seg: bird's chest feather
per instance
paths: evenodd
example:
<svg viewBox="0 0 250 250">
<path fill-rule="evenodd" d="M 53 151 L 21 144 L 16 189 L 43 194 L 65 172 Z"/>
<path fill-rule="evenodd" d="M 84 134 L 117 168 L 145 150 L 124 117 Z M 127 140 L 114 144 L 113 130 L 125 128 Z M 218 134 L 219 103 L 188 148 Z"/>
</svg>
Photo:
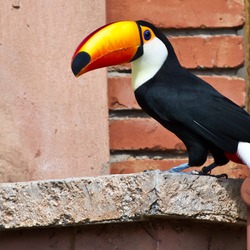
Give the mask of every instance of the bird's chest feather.
<svg viewBox="0 0 250 250">
<path fill-rule="evenodd" d="M 165 122 L 166 124 L 169 120 L 170 122 L 168 115 L 169 110 L 166 107 L 168 102 L 167 101 L 167 96 L 163 99 L 166 101 L 162 104 L 162 100 L 157 98 L 157 95 L 162 93 L 156 89 L 156 85 L 152 87 L 152 83 L 150 82 L 149 82 L 142 85 L 138 88 L 135 91 L 135 97 L 140 107 L 149 115 L 160 122 L 162 120 L 159 115 L 159 111 L 160 112 L 162 116 L 164 113 Z M 159 103 L 157 101 L 158 99 Z"/>
<path fill-rule="evenodd" d="M 150 97 L 150 91 L 151 91 L 149 86 L 147 85 L 149 84 L 143 84 L 134 91 L 135 95 L 135 97 L 140 107 L 147 113 L 151 116 L 153 115 L 154 111 L 153 104 L 150 100 L 149 95 Z"/>
</svg>

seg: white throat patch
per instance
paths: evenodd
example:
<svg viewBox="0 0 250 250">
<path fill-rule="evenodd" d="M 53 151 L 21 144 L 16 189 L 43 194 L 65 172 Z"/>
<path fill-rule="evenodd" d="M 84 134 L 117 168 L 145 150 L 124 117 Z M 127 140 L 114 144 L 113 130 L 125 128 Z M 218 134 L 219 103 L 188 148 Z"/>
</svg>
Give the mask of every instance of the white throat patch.
<svg viewBox="0 0 250 250">
<path fill-rule="evenodd" d="M 156 37 L 155 38 L 148 42 L 143 45 L 143 55 L 136 60 L 132 62 L 132 85 L 134 90 L 135 90 L 143 84 L 154 76 L 159 70 L 165 61 L 168 55 L 168 51 L 165 45 L 161 40 Z"/>
</svg>

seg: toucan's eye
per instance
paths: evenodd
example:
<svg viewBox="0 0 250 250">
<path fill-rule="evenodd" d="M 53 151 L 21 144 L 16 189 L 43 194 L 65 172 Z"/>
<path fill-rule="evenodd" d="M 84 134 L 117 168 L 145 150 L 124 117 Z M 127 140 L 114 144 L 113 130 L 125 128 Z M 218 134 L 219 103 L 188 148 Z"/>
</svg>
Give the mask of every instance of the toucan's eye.
<svg viewBox="0 0 250 250">
<path fill-rule="evenodd" d="M 151 32 L 149 30 L 145 30 L 144 33 L 144 38 L 145 40 L 149 40 L 151 37 Z"/>
</svg>

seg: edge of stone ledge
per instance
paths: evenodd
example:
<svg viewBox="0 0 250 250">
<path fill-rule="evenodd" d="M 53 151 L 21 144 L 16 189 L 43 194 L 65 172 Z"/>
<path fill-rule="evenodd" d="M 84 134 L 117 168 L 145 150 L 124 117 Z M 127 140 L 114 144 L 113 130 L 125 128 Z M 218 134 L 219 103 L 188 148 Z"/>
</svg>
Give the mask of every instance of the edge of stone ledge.
<svg viewBox="0 0 250 250">
<path fill-rule="evenodd" d="M 169 218 L 188 219 L 221 223 L 232 223 L 236 225 L 241 225 L 246 223 L 246 210 L 245 205 L 240 197 L 240 188 L 243 180 L 237 179 L 219 179 L 212 177 L 181 174 L 172 174 L 156 171 L 151 172 L 125 175 L 108 175 L 104 176 L 48 180 L 13 183 L 4 183 L 0 184 L 0 230 L 39 227 L 49 227 L 83 225 L 109 223 L 117 223 L 147 220 L 153 218 Z"/>
</svg>

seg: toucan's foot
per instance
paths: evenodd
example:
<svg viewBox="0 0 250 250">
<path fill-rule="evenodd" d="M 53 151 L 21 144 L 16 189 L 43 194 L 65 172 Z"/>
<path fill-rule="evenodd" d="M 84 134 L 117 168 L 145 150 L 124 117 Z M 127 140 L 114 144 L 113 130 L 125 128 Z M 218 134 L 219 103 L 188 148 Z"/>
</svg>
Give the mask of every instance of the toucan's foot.
<svg viewBox="0 0 250 250">
<path fill-rule="evenodd" d="M 170 169 L 164 172 L 173 173 L 182 173 L 182 171 L 190 167 L 188 163 L 184 163 L 184 164 L 179 165 Z"/>
<path fill-rule="evenodd" d="M 193 174 L 204 176 L 209 176 L 219 178 L 226 178 L 227 180 L 228 176 L 228 175 L 224 173 L 223 174 L 215 175 L 214 175 L 210 173 L 205 173 L 202 171 L 195 171 Z"/>
<path fill-rule="evenodd" d="M 222 174 L 217 175 L 213 175 L 211 174 L 211 170 L 215 168 L 216 166 L 217 168 L 217 164 L 215 163 L 213 163 L 207 166 L 203 167 L 201 171 L 197 171 L 198 173 L 198 175 L 203 175 L 215 177 L 220 178 L 228 178 L 228 175 L 224 173 Z"/>
<path fill-rule="evenodd" d="M 208 171 L 208 169 L 210 166 L 211 165 L 203 167 L 201 171 L 195 171 L 195 172 L 194 174 L 206 176 L 209 176 L 219 178 L 226 178 L 227 180 L 228 176 L 228 175 L 224 173 L 223 174 L 215 175 L 211 174 L 211 170 Z"/>
<path fill-rule="evenodd" d="M 220 178 L 228 178 L 228 175 L 223 173 L 223 174 L 216 175 L 212 175 L 211 172 L 211 170 L 217 166 L 215 163 L 213 163 L 208 166 L 203 167 L 201 171 L 194 170 L 187 172 L 181 172 L 184 170 L 190 167 L 188 163 L 185 163 L 178 166 L 172 168 L 163 172 L 172 173 L 179 173 L 188 174 L 199 175 L 215 177 Z"/>
</svg>

